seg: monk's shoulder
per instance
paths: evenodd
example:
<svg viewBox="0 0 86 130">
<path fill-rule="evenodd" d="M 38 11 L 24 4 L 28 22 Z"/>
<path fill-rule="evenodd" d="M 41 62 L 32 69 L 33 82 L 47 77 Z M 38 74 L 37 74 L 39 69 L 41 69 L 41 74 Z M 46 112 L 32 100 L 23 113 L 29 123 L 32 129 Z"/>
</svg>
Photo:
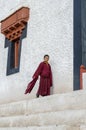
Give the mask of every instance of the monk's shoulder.
<svg viewBox="0 0 86 130">
<path fill-rule="evenodd" d="M 40 62 L 39 66 L 43 66 L 44 64 L 44 62 Z"/>
</svg>

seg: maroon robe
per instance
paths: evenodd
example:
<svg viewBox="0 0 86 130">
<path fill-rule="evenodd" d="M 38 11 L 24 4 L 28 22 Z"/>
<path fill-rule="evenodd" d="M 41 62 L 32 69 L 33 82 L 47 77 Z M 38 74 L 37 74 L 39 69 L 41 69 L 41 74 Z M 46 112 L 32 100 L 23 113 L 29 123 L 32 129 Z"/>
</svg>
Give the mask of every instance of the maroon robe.
<svg viewBox="0 0 86 130">
<path fill-rule="evenodd" d="M 39 86 L 37 93 L 38 95 L 45 96 L 50 95 L 50 88 L 52 85 L 52 75 L 51 68 L 50 64 L 46 64 L 45 62 L 41 62 L 38 67 L 33 76 L 33 80 L 29 83 L 25 92 L 25 94 L 30 93 L 34 86 L 37 80 L 39 75 L 40 75 L 40 79 Z"/>
</svg>

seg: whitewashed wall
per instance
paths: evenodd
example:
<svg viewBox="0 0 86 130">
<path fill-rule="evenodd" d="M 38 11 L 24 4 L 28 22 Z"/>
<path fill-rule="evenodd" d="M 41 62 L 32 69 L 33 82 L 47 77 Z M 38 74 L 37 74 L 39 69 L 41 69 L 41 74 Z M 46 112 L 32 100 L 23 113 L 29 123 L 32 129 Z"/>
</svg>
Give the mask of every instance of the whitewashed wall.
<svg viewBox="0 0 86 130">
<path fill-rule="evenodd" d="M 20 72 L 9 76 L 6 76 L 7 59 L 8 49 L 9 48 L 4 48 L 5 38 L 3 34 L 0 34 L 0 103 L 1 103 L 25 99 L 26 98 L 35 98 L 35 96 L 38 86 L 38 81 L 37 83 L 31 94 L 27 95 L 24 95 L 24 92 L 29 81 L 32 80 L 32 76 L 34 72 L 38 65 L 43 59 L 44 54 L 49 54 L 50 56 L 50 63 L 52 67 L 53 77 L 53 90 L 52 94 L 59 93 L 67 92 L 73 90 L 73 0 L 14 0 L 16 1 L 8 0 L 0 0 L 0 21 L 5 18 L 11 14 L 16 10 L 23 6 L 26 6 L 30 8 L 30 18 L 28 22 L 28 25 L 27 36 L 22 42 L 21 58 L 20 65 Z"/>
</svg>

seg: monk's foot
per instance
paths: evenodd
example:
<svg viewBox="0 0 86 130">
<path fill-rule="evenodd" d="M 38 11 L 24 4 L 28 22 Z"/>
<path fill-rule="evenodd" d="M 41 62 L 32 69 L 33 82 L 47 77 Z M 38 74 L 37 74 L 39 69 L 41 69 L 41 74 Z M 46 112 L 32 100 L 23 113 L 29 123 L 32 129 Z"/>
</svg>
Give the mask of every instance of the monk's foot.
<svg viewBox="0 0 86 130">
<path fill-rule="evenodd" d="M 36 94 L 36 97 L 39 98 L 39 94 Z"/>
</svg>

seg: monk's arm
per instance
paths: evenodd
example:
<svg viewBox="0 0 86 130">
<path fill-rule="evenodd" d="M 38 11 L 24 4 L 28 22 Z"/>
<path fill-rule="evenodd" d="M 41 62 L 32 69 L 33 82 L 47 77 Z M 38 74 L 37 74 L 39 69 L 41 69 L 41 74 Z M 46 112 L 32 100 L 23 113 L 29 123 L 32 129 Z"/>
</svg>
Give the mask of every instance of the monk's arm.
<svg viewBox="0 0 86 130">
<path fill-rule="evenodd" d="M 43 66 L 43 63 L 40 63 L 33 76 L 33 78 L 37 78 L 40 74 L 42 70 Z"/>
</svg>

